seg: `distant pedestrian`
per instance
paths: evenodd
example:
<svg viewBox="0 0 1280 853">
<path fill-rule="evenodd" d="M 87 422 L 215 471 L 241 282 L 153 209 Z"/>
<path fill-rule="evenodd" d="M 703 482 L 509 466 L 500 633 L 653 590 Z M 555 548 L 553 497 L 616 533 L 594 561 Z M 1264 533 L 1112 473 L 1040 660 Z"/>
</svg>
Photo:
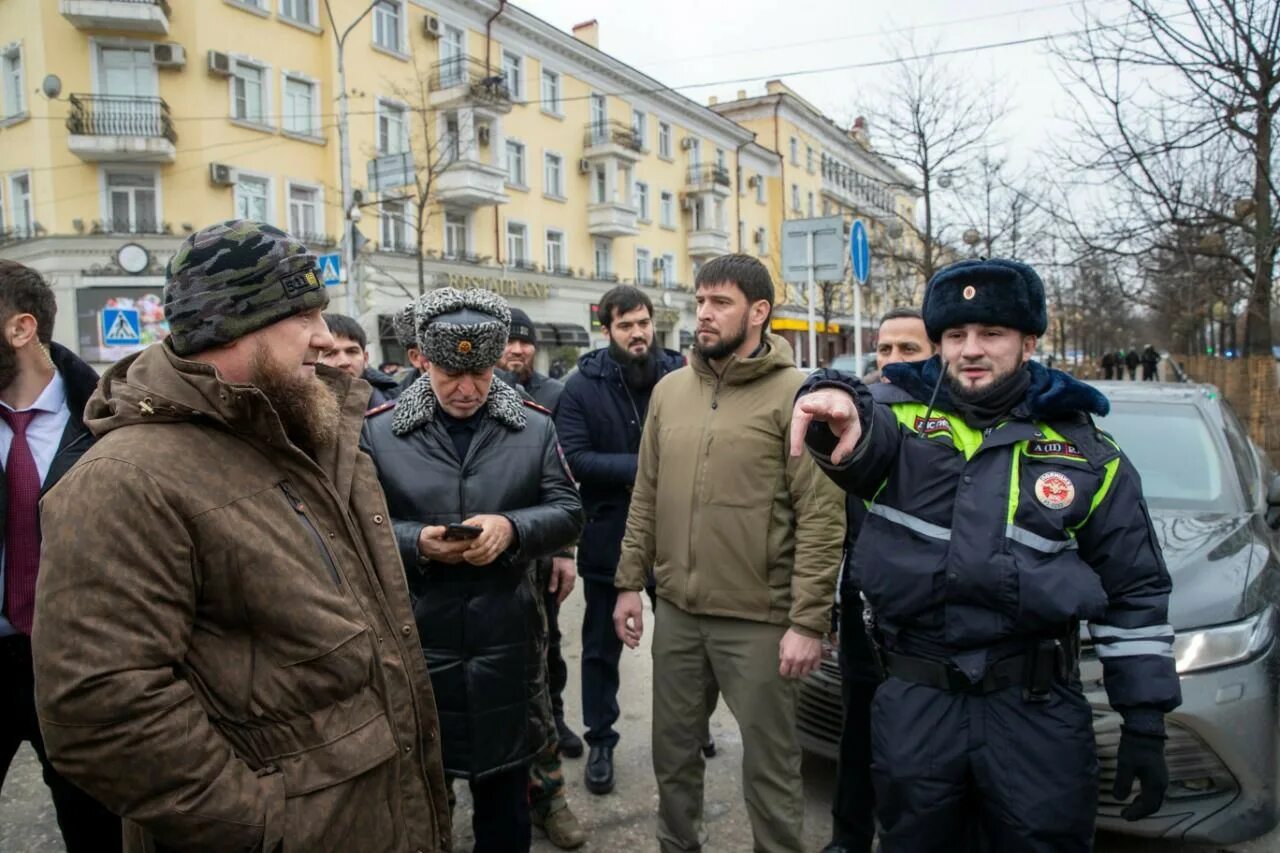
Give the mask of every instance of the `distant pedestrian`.
<svg viewBox="0 0 1280 853">
<path fill-rule="evenodd" d="M 1117 365 L 1116 358 L 1116 353 L 1109 351 L 1103 354 L 1101 358 L 1101 365 L 1103 373 L 1103 379 L 1108 380 L 1112 380 L 1116 378 L 1116 369 Z"/>
<path fill-rule="evenodd" d="M 1135 344 L 1127 352 L 1124 357 L 1124 364 L 1128 371 L 1130 381 L 1137 381 L 1137 370 L 1141 362 L 1141 358 Z"/>
<path fill-rule="evenodd" d="M 1158 368 L 1161 357 L 1159 353 L 1152 344 L 1148 344 L 1144 349 L 1142 353 L 1141 358 L 1143 369 L 1143 381 L 1157 381 Z"/>
</svg>

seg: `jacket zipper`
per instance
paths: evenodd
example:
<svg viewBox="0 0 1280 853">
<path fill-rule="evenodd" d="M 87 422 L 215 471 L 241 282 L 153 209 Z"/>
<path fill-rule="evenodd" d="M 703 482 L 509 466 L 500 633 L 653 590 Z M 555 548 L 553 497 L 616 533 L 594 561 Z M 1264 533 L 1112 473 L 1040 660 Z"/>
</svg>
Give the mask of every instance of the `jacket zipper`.
<svg viewBox="0 0 1280 853">
<path fill-rule="evenodd" d="M 281 481 L 279 485 L 287 500 L 305 528 L 311 535 L 325 562 L 336 585 L 341 586 L 341 578 L 335 562 L 325 543 L 319 531 L 305 512 L 304 504 L 293 490 L 291 484 L 287 481 Z"/>
<path fill-rule="evenodd" d="M 633 396 L 628 387 L 620 366 L 616 366 L 619 381 L 621 386 L 633 412 L 635 431 L 638 434 L 642 433 L 643 427 Z M 637 442 L 637 453 L 638 451 L 638 440 Z"/>
</svg>

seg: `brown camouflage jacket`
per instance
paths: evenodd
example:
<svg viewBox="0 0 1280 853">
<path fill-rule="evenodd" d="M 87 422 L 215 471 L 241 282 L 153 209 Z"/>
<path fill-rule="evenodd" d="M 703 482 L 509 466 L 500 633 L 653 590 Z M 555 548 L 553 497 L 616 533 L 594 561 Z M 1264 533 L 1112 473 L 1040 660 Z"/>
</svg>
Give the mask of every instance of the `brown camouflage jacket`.
<svg viewBox="0 0 1280 853">
<path fill-rule="evenodd" d="M 59 771 L 125 818 L 126 850 L 272 851 L 277 850 L 438 851 L 450 847 L 449 815 L 442 774 L 435 704 L 410 608 L 404 573 L 372 462 L 357 446 L 369 386 L 326 368 L 319 369 L 343 403 L 339 439 L 312 459 L 289 442 L 272 407 L 255 387 L 223 383 L 210 366 L 182 359 L 160 343 L 113 366 L 103 377 L 84 418 L 99 441 L 42 501 L 44 540 L 33 638 L 38 710 L 49 755 Z"/>
</svg>

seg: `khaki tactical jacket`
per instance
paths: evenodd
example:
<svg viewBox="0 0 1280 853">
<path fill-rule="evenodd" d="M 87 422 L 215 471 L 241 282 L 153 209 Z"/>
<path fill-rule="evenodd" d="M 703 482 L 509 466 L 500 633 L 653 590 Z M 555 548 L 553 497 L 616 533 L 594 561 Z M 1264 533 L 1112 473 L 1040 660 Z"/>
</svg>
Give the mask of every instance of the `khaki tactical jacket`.
<svg viewBox="0 0 1280 853">
<path fill-rule="evenodd" d="M 690 366 L 672 372 L 655 386 L 641 441 L 637 471 L 615 585 L 624 590 L 641 590 L 650 567 L 655 571 L 658 595 L 686 612 L 788 625 L 811 637 L 829 631 L 830 610 L 840 562 L 845 528 L 844 497 L 807 455 L 789 457 L 788 433 L 794 397 L 806 376 L 794 366 L 793 352 L 784 339 L 769 334 L 765 353 L 753 358 L 731 360 L 720 377 L 695 351 Z"/>
<path fill-rule="evenodd" d="M 256 387 L 221 382 L 211 366 L 181 359 L 161 343 L 118 363 L 104 375 L 84 419 L 99 441 L 43 500 L 43 548 L 33 640 L 38 713 L 49 756 L 68 778 L 125 818 L 126 850 L 274 851 L 283 850 L 439 851 L 451 845 L 434 701 L 410 608 L 404 573 L 372 462 L 357 446 L 369 386 L 328 368 L 317 368 L 342 403 L 342 420 L 336 444 L 318 449 L 315 461 L 290 443 L 274 410 Z"/>
</svg>

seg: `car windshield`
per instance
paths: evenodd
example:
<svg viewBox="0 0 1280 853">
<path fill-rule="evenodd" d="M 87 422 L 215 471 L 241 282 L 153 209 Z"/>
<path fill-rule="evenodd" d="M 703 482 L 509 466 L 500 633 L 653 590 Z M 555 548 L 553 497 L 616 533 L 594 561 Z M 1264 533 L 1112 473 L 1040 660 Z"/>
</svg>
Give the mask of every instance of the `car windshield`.
<svg viewBox="0 0 1280 853">
<path fill-rule="evenodd" d="M 1239 511 L 1241 504 L 1239 490 L 1228 460 L 1213 436 L 1212 427 L 1194 404 L 1112 400 L 1111 414 L 1098 420 L 1098 425 L 1112 435 L 1139 472 L 1148 504 L 1153 509 L 1229 512 Z"/>
</svg>

